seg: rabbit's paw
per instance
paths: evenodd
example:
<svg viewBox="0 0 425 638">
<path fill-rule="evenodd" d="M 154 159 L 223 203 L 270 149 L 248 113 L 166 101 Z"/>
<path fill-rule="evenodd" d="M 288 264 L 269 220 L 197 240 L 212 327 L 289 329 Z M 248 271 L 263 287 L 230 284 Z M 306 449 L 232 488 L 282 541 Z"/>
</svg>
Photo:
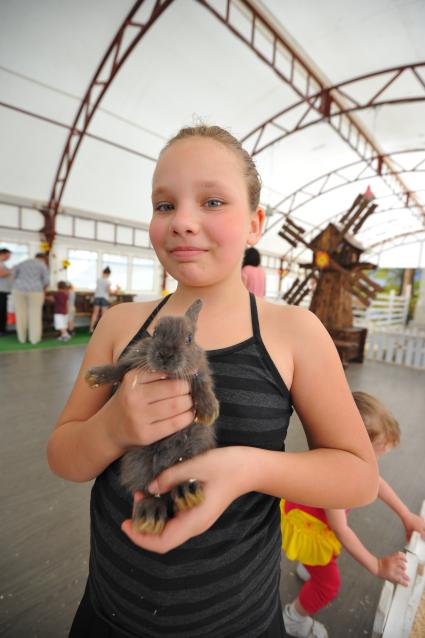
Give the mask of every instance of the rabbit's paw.
<svg viewBox="0 0 425 638">
<path fill-rule="evenodd" d="M 100 386 L 99 380 L 100 382 L 99 376 L 96 372 L 95 369 L 90 369 L 86 372 L 85 377 L 85 379 L 88 385 L 92 388 L 96 388 Z"/>
<path fill-rule="evenodd" d="M 135 505 L 132 525 L 134 530 L 141 533 L 156 534 L 160 534 L 162 531 L 169 517 L 167 511 L 167 503 L 165 499 L 160 496 L 147 496 Z"/>
<path fill-rule="evenodd" d="M 176 511 L 184 511 L 192 508 L 198 505 L 204 501 L 204 491 L 201 483 L 195 479 L 192 479 L 175 487 L 171 492 L 171 498 L 174 503 Z"/>
<path fill-rule="evenodd" d="M 215 422 L 219 415 L 219 402 L 215 399 L 206 401 L 196 401 L 196 411 L 195 422 L 203 425 L 210 426 Z"/>
</svg>

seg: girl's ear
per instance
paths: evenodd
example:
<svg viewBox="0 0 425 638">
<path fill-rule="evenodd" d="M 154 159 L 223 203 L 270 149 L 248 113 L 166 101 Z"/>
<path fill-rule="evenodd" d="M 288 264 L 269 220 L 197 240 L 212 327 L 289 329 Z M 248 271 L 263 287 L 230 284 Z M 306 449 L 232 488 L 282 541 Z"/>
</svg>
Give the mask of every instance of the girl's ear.
<svg viewBox="0 0 425 638">
<path fill-rule="evenodd" d="M 195 325 L 197 320 L 198 316 L 203 304 L 201 299 L 196 299 L 191 305 L 186 312 L 185 315 L 189 318 L 193 325 Z"/>
<path fill-rule="evenodd" d="M 265 219 L 265 213 L 262 207 L 258 207 L 255 212 L 251 213 L 250 227 L 249 233 L 247 239 L 247 244 L 251 246 L 255 245 L 261 237 Z"/>
</svg>

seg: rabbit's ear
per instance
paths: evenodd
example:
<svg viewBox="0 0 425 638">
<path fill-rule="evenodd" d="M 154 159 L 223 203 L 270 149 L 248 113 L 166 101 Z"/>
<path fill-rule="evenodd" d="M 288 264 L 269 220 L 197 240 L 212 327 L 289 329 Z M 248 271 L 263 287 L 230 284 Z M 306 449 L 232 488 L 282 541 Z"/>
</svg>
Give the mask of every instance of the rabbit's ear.
<svg viewBox="0 0 425 638">
<path fill-rule="evenodd" d="M 202 307 L 203 303 L 201 299 L 196 299 L 191 305 L 188 309 L 185 314 L 192 322 L 195 326 L 200 311 Z"/>
</svg>

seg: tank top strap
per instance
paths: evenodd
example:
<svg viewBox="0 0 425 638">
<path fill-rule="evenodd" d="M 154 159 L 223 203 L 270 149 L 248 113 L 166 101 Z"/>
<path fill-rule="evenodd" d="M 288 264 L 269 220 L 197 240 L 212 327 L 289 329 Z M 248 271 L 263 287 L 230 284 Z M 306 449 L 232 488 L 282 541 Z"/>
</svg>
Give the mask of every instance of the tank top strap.
<svg viewBox="0 0 425 638">
<path fill-rule="evenodd" d="M 251 292 L 249 293 L 250 297 L 251 321 L 252 322 L 253 336 L 257 342 L 262 342 L 260 330 L 258 314 L 256 300 L 255 295 Z"/>
<path fill-rule="evenodd" d="M 139 330 L 138 333 L 140 334 L 146 331 L 153 320 L 160 310 L 166 303 L 170 298 L 172 294 L 168 294 L 161 300 L 153 310 Z"/>
<path fill-rule="evenodd" d="M 120 358 L 124 355 L 133 344 L 140 339 L 147 330 L 149 326 L 162 307 L 164 306 L 171 296 L 171 293 L 162 299 L 153 310 L 139 329 L 121 353 L 119 357 Z"/>
</svg>

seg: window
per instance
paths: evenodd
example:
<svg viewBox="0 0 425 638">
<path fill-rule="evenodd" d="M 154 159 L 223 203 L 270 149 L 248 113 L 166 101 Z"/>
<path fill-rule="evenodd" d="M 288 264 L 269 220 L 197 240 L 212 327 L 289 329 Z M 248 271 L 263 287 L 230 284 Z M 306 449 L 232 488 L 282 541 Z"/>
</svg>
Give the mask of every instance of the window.
<svg viewBox="0 0 425 638">
<path fill-rule="evenodd" d="M 266 269 L 266 296 L 270 298 L 277 298 L 279 291 L 279 274 L 278 270 L 274 269 L 275 270 Z"/>
<path fill-rule="evenodd" d="M 6 242 L 0 242 L 0 248 L 6 248 L 11 251 L 11 255 L 9 259 L 5 264 L 7 268 L 11 268 L 15 265 L 29 258 L 29 250 L 27 244 L 21 244 Z"/>
<path fill-rule="evenodd" d="M 153 291 L 154 287 L 154 280 L 155 264 L 153 260 L 149 259 L 133 258 L 132 263 L 131 290 L 136 292 L 149 291 Z"/>
<path fill-rule="evenodd" d="M 102 256 L 101 272 L 107 265 L 111 271 L 110 279 L 111 283 L 111 292 L 115 292 L 118 287 L 122 291 L 127 290 L 128 284 L 127 270 L 128 268 L 128 257 L 115 254 L 108 254 L 104 253 Z"/>
<path fill-rule="evenodd" d="M 70 265 L 68 268 L 68 280 L 73 284 L 76 289 L 94 290 L 96 286 L 97 276 L 97 264 L 98 256 L 96 252 L 94 252 L 83 250 L 68 250 L 68 260 L 70 261 Z"/>
</svg>

